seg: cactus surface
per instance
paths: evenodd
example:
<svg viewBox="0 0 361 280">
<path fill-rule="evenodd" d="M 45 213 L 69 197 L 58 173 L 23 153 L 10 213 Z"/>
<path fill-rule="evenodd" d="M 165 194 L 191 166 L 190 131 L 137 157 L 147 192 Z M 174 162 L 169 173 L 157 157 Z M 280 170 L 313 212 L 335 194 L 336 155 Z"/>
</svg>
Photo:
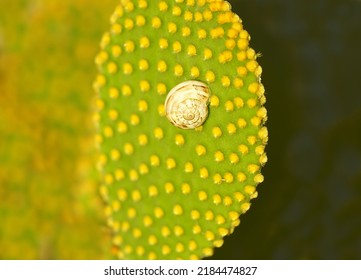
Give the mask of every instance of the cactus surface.
<svg viewBox="0 0 361 280">
<path fill-rule="evenodd" d="M 240 222 L 239 216 L 250 208 L 250 201 L 257 196 L 256 186 L 264 180 L 259 170 L 268 161 L 264 149 L 268 139 L 268 133 L 264 124 L 267 118 L 264 90 L 260 77 L 262 70 L 256 60 L 258 55 L 249 45 L 250 36 L 243 27 L 241 19 L 231 11 L 229 3 L 225 1 L 195 0 L 156 1 L 140 0 L 136 1 L 121 1 L 110 19 L 111 24 L 110 31 L 105 33 L 101 41 L 101 50 L 95 59 L 100 71 L 94 83 L 98 96 L 96 102 L 97 111 L 94 116 L 98 131 L 96 138 L 99 149 L 99 167 L 102 177 L 101 193 L 106 203 L 107 222 L 113 233 L 112 239 L 117 256 L 122 259 L 197 259 L 211 256 L 215 247 L 222 246 L 224 237 L 232 232 Z M 204 124 L 194 129 L 181 129 L 171 124 L 165 116 L 164 103 L 168 92 L 176 85 L 191 80 L 201 81 L 209 87 L 211 94 L 209 101 L 209 115 Z"/>
</svg>

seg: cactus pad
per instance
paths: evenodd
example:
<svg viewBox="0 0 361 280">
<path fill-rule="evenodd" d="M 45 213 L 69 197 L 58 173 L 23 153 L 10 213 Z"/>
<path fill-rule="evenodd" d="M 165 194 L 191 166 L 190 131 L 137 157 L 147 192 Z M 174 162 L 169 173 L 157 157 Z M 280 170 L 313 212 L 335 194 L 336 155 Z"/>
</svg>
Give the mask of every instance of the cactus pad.
<svg viewBox="0 0 361 280">
<path fill-rule="evenodd" d="M 229 235 L 240 222 L 239 216 L 250 208 L 250 199 L 257 197 L 256 186 L 264 180 L 259 170 L 268 161 L 264 151 L 268 138 L 267 130 L 264 124 L 268 114 L 263 105 L 265 101 L 264 88 L 260 80 L 262 70 L 256 60 L 257 54 L 249 45 L 249 35 L 238 16 L 232 12 L 228 2 L 221 0 L 127 1 L 123 0 L 112 15 L 110 31 L 105 33 L 101 41 L 101 50 L 95 59 L 100 72 L 93 84 L 97 92 L 95 119 L 98 131 L 96 138 L 99 149 L 99 169 L 102 175 L 101 193 L 106 203 L 107 222 L 113 233 L 113 242 L 117 256 L 122 259 L 198 259 L 212 255 L 214 248 L 222 246 L 224 236 Z M 204 124 L 198 128 L 185 130 L 172 125 L 165 115 L 164 102 L 169 91 L 178 84 L 192 80 L 201 81 L 210 88 L 209 114 Z"/>
</svg>

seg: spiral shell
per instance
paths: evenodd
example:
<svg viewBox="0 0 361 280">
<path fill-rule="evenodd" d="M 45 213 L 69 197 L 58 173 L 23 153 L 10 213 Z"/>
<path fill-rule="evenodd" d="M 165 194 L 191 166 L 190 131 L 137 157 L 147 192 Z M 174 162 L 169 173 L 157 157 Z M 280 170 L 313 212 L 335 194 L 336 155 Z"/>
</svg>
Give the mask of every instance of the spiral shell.
<svg viewBox="0 0 361 280">
<path fill-rule="evenodd" d="M 204 83 L 197 81 L 186 81 L 177 85 L 169 92 L 165 101 L 165 110 L 168 120 L 174 125 L 182 129 L 193 129 L 202 125 L 208 117 L 208 103 L 210 95 L 209 87 Z"/>
</svg>

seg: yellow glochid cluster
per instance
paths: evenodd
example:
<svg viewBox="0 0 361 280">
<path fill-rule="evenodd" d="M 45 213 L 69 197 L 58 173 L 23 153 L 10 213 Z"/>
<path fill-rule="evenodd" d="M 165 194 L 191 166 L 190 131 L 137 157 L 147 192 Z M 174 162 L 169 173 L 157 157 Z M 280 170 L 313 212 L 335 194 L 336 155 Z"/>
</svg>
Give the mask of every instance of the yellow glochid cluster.
<svg viewBox="0 0 361 280">
<path fill-rule="evenodd" d="M 95 60 L 100 72 L 93 83 L 97 93 L 95 120 L 98 128 L 96 143 L 99 148 L 98 168 L 102 176 L 101 193 L 106 203 L 105 211 L 108 226 L 112 229 L 114 245 L 117 257 L 123 259 L 198 259 L 211 256 L 215 248 L 222 246 L 224 237 L 232 232 L 240 223 L 239 216 L 250 208 L 250 200 L 257 197 L 256 186 L 264 180 L 260 169 L 267 161 L 265 149 L 268 139 L 268 131 L 264 125 L 267 119 L 265 90 L 261 82 L 262 69 L 256 60 L 258 55 L 249 45 L 250 36 L 243 26 L 241 19 L 233 13 L 228 2 L 221 0 L 130 1 L 123 0 L 110 18 L 110 31 L 105 33 L 101 41 L 101 50 Z M 211 94 L 209 101 L 209 116 L 203 125 L 194 129 L 183 130 L 172 125 L 166 118 L 164 104 L 168 92 L 178 84 L 190 80 L 201 81 L 209 87 Z"/>
</svg>

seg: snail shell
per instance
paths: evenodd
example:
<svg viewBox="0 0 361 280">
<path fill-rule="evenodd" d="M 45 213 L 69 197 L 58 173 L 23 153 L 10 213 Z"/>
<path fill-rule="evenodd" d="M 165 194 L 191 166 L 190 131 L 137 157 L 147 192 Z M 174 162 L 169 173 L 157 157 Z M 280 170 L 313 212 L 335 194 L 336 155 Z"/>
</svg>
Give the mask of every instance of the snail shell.
<svg viewBox="0 0 361 280">
<path fill-rule="evenodd" d="M 186 81 L 177 85 L 169 92 L 165 101 L 165 112 L 168 119 L 174 126 L 184 129 L 193 129 L 202 125 L 205 121 L 208 115 L 208 103 L 210 95 L 209 87 L 204 83 L 197 81 Z"/>
</svg>

